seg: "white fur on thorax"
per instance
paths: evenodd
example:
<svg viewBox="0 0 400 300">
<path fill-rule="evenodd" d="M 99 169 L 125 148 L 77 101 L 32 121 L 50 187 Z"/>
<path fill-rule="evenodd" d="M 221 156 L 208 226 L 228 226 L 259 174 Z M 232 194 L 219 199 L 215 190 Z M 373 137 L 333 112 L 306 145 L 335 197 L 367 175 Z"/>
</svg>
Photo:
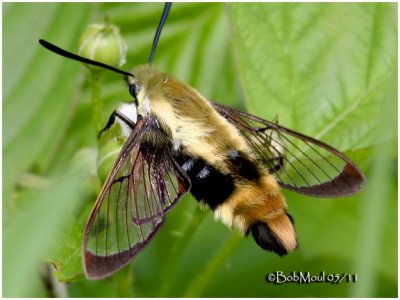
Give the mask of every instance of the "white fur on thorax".
<svg viewBox="0 0 400 300">
<path fill-rule="evenodd" d="M 175 151 L 179 151 L 182 147 L 192 152 L 191 154 L 205 158 L 208 153 L 213 153 L 215 150 L 213 146 L 204 143 L 204 139 L 214 131 L 208 127 L 201 120 L 195 119 L 180 115 L 175 112 L 170 104 L 163 100 L 153 101 L 150 100 L 150 104 L 151 112 L 156 116 L 160 123 L 168 128 L 172 137 L 173 147 Z"/>
<path fill-rule="evenodd" d="M 136 124 L 137 120 L 137 110 L 136 106 L 134 102 L 130 102 L 132 103 L 124 103 L 119 106 L 117 110 L 125 116 L 134 123 Z M 133 129 L 122 120 L 117 117 L 116 121 L 120 124 L 122 133 L 123 136 L 128 137 L 130 134 L 132 130 Z"/>
<path fill-rule="evenodd" d="M 142 88 L 139 93 L 137 97 L 138 101 L 138 114 L 145 116 L 151 113 L 151 111 L 150 104 L 151 100 L 147 94 L 145 89 L 143 88 Z"/>
</svg>

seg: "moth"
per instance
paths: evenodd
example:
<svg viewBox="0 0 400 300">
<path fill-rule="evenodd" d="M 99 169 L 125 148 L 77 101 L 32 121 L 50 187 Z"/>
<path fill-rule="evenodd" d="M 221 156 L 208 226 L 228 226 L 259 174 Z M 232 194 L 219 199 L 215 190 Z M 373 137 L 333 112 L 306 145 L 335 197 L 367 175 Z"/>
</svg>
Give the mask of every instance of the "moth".
<svg viewBox="0 0 400 300">
<path fill-rule="evenodd" d="M 83 263 L 86 276 L 91 279 L 103 278 L 113 273 L 127 264 L 146 246 L 159 230 L 165 221 L 167 212 L 173 208 L 184 195 L 190 192 L 200 204 L 210 207 L 216 219 L 246 235 L 250 234 L 261 248 L 283 255 L 296 249 L 298 243 L 293 220 L 289 213 L 281 188 L 316 197 L 339 197 L 352 195 L 360 191 L 365 182 L 365 177 L 356 165 L 341 152 L 322 142 L 277 124 L 209 100 L 193 88 L 155 69 L 151 65 L 159 38 L 172 3 L 166 3 L 155 35 L 148 65 L 137 66 L 128 72 L 73 54 L 43 40 L 38 41 L 47 49 L 65 57 L 89 64 L 99 66 L 123 75 L 133 100 L 129 105 L 125 104 L 122 109 L 113 112 L 104 130 L 109 129 L 116 120 L 127 129 L 127 138 L 103 186 L 85 227 L 83 245 Z"/>
</svg>

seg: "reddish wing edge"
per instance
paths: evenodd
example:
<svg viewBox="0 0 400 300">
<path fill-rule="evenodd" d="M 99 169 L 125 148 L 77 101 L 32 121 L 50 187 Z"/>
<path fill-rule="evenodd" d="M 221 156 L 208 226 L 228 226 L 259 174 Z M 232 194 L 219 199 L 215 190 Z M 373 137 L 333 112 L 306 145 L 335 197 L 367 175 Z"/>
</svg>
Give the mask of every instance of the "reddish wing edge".
<svg viewBox="0 0 400 300">
<path fill-rule="evenodd" d="M 366 182 L 365 176 L 357 166 L 346 156 L 341 152 L 334 148 L 320 141 L 300 133 L 241 111 L 213 102 L 211 102 L 215 109 L 241 132 L 251 134 L 257 135 L 260 129 L 250 124 L 248 120 L 263 125 L 267 129 L 273 130 L 280 134 L 284 134 L 312 144 L 324 149 L 342 160 L 346 163 L 340 173 L 332 180 L 309 186 L 297 186 L 283 182 L 277 179 L 279 184 L 284 188 L 299 193 L 312 196 L 323 197 L 341 197 L 353 195 L 361 191 Z"/>
<path fill-rule="evenodd" d="M 141 143 L 141 140 L 145 132 L 154 128 L 154 119 L 150 118 L 140 118 L 134 129 L 125 143 L 112 169 L 105 182 L 92 210 L 89 218 L 85 227 L 84 236 L 82 247 L 83 253 L 83 262 L 84 272 L 87 278 L 92 279 L 100 279 L 108 276 L 128 264 L 150 241 L 165 222 L 165 213 L 175 206 L 178 201 L 190 190 L 190 180 L 186 174 L 175 161 L 171 158 L 172 166 L 177 177 L 178 185 L 178 190 L 175 199 L 164 208 L 159 220 L 145 238 L 128 249 L 114 254 L 100 256 L 87 249 L 87 245 L 91 228 L 101 207 L 106 194 L 110 190 L 119 171 L 123 166 L 126 160 L 130 158 L 132 152 L 137 145 Z"/>
<path fill-rule="evenodd" d="M 164 223 L 166 218 L 163 218 L 162 222 L 158 223 L 157 225 L 147 238 L 147 239 L 140 243 L 138 243 L 133 247 L 128 250 L 115 254 L 107 256 L 96 256 L 93 252 L 83 249 L 84 260 L 84 269 L 86 277 L 90 279 L 100 279 L 108 276 L 127 265 L 148 243 L 155 235 Z"/>
<path fill-rule="evenodd" d="M 319 185 L 315 185 L 308 187 L 297 187 L 278 181 L 283 188 L 303 194 L 313 196 L 330 198 L 350 196 L 360 192 L 365 184 L 365 180 L 364 176 L 357 166 L 351 163 L 347 163 L 342 170 L 342 172 L 331 181 L 325 182 Z M 344 187 L 338 190 L 338 186 Z"/>
</svg>

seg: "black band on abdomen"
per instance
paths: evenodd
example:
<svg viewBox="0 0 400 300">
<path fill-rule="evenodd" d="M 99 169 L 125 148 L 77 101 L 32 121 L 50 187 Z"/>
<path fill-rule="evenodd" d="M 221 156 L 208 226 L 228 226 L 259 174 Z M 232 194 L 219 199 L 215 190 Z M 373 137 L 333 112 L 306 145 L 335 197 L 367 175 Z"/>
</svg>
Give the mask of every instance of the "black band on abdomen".
<svg viewBox="0 0 400 300">
<path fill-rule="evenodd" d="M 252 180 L 257 180 L 260 176 L 260 174 L 255 163 L 248 159 L 245 154 L 244 154 L 240 151 L 230 151 L 228 160 L 232 173 L 233 174 L 241 179 Z"/>
<path fill-rule="evenodd" d="M 190 178 L 192 184 L 191 191 L 192 195 L 199 201 L 202 200 L 209 205 L 211 209 L 214 209 L 225 201 L 231 195 L 235 188 L 232 176 L 223 174 L 212 166 L 205 163 L 205 161 L 199 158 L 195 158 L 186 156 L 180 156 L 175 158 L 179 164 L 188 175 Z"/>
</svg>

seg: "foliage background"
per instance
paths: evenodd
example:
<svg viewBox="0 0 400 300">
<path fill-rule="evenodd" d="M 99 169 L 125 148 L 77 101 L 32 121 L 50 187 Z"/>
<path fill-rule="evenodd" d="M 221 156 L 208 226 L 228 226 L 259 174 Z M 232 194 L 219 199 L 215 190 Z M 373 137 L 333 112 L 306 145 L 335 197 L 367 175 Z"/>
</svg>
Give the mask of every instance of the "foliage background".
<svg viewBox="0 0 400 300">
<path fill-rule="evenodd" d="M 127 68 L 147 61 L 152 40 L 162 7 L 161 3 L 63 3 L 8 3 L 3 6 L 3 297 L 55 295 L 45 286 L 54 276 L 67 284 L 56 284 L 56 294 L 80 297 L 103 296 L 304 297 L 397 297 L 397 218 L 397 4 L 377 3 L 218 4 L 174 3 L 155 57 L 156 66 L 195 87 L 205 96 L 270 119 L 278 114 L 280 123 L 329 143 L 348 154 L 365 172 L 369 182 L 365 190 L 357 196 L 341 199 L 316 199 L 286 192 L 290 211 L 296 220 L 300 248 L 292 254 L 281 258 L 260 250 L 250 238 L 243 239 L 212 220 L 210 212 L 200 213 L 193 198 L 186 197 L 168 217 L 168 222 L 148 248 L 130 265 L 110 278 L 99 281 L 83 280 L 80 256 L 83 226 L 100 187 L 96 174 L 97 147 L 87 70 L 79 64 L 59 57 L 41 48 L 36 40 L 43 38 L 76 53 L 79 36 L 89 22 L 102 22 L 105 16 L 119 26 L 128 46 Z M 296 284 L 273 285 L 263 280 L 267 274 L 279 270 L 284 272 L 299 271 L 358 274 L 358 283 L 300 285 Z M 103 81 L 104 116 L 109 115 L 119 102 L 130 100 L 120 76 L 105 73 Z M 51 262 L 57 270 L 52 275 L 44 262 Z M 85 175 L 83 181 L 73 170 Z"/>
</svg>

